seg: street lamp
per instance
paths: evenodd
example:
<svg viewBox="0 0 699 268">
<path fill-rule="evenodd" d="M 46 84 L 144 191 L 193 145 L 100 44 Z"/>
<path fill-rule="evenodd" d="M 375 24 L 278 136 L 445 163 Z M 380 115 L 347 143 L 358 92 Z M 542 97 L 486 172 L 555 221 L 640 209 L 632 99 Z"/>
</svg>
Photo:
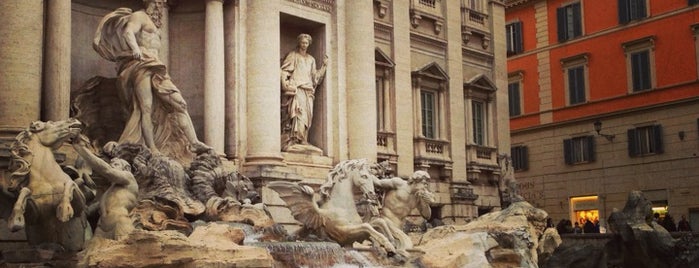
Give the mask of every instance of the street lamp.
<svg viewBox="0 0 699 268">
<path fill-rule="evenodd" d="M 600 132 L 602 128 L 602 123 L 598 118 L 594 123 L 594 128 L 595 130 L 599 136 L 603 136 L 605 138 L 609 141 L 612 142 L 615 137 L 615 135 L 611 134 L 606 134 L 600 133 Z"/>
</svg>

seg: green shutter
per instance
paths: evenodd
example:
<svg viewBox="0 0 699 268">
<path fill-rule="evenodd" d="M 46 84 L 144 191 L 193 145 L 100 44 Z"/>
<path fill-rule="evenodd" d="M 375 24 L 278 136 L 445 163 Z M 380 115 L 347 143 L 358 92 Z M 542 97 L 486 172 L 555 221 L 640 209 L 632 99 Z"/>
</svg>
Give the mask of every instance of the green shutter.
<svg viewBox="0 0 699 268">
<path fill-rule="evenodd" d="M 567 33 L 566 26 L 566 20 L 565 7 L 562 7 L 557 9 L 557 28 L 558 40 L 559 42 L 563 42 L 567 40 L 566 33 Z"/>
<path fill-rule="evenodd" d="M 628 10 L 629 10 L 628 4 L 628 0 L 618 0 L 618 7 L 619 23 L 621 24 L 625 24 L 629 22 L 629 14 Z"/>
<path fill-rule="evenodd" d="M 657 125 L 653 126 L 653 135 L 654 147 L 655 145 L 654 151 L 656 154 L 660 154 L 664 152 L 663 144 L 662 129 L 661 125 Z"/>
<path fill-rule="evenodd" d="M 637 140 L 636 129 L 630 129 L 627 131 L 628 141 L 628 152 L 629 156 L 633 157 L 638 155 L 640 154 L 639 149 L 637 145 Z"/>
<path fill-rule="evenodd" d="M 595 141 L 594 136 L 590 135 L 591 136 L 587 136 L 587 147 L 589 159 L 588 160 L 589 162 L 593 162 L 596 161 L 596 154 Z"/>
<path fill-rule="evenodd" d="M 565 163 L 569 165 L 574 163 L 573 162 L 572 156 L 573 150 L 573 143 L 572 139 L 566 139 L 562 142 L 564 142 L 564 157 Z"/>
<path fill-rule="evenodd" d="M 521 147 L 522 163 L 522 170 L 528 170 L 528 147 L 524 146 Z"/>
</svg>

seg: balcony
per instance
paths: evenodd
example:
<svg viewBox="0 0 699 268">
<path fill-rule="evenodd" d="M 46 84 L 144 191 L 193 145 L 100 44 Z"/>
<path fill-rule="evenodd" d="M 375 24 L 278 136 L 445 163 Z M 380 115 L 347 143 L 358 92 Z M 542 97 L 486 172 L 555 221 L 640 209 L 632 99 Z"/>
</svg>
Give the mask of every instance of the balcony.
<svg viewBox="0 0 699 268">
<path fill-rule="evenodd" d="M 468 43 L 472 35 L 476 34 L 480 36 L 481 42 L 484 49 L 487 48 L 487 44 L 490 40 L 490 37 L 492 34 L 488 20 L 489 18 L 488 14 L 466 7 L 462 6 L 461 10 L 461 14 L 462 36 L 464 43 Z"/>
<path fill-rule="evenodd" d="M 414 151 L 416 160 L 419 160 L 435 164 L 442 164 L 451 163 L 450 155 L 451 155 L 450 149 L 450 145 L 448 141 L 431 139 L 420 137 L 414 139 Z"/>
<path fill-rule="evenodd" d="M 497 148 L 485 146 L 475 145 L 467 145 L 466 148 L 467 155 L 467 159 L 471 162 L 475 162 L 480 164 L 489 165 L 497 165 Z"/>
<path fill-rule="evenodd" d="M 412 26 L 416 28 L 420 25 L 420 21 L 425 18 L 433 21 L 434 29 L 435 34 L 440 34 L 444 24 L 445 20 L 444 20 L 442 0 L 411 0 L 410 4 L 411 22 Z"/>
</svg>

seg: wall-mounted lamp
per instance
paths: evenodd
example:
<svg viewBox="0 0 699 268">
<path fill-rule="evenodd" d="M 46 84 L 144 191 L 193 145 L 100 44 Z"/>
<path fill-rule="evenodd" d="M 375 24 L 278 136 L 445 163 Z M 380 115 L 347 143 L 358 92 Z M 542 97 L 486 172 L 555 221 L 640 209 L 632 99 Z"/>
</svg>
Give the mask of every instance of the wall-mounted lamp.
<svg viewBox="0 0 699 268">
<path fill-rule="evenodd" d="M 609 141 L 612 142 L 615 137 L 615 135 L 611 134 L 604 134 L 600 133 L 600 132 L 602 128 L 602 123 L 599 119 L 594 122 L 594 128 L 597 133 L 599 136 L 603 136 L 605 138 Z"/>
</svg>

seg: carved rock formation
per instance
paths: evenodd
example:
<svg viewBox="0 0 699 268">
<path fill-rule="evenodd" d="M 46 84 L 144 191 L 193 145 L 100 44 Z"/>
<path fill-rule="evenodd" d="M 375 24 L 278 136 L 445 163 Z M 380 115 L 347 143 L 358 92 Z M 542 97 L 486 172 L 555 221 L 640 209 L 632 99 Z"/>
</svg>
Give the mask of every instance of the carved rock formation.
<svg viewBox="0 0 699 268">
<path fill-rule="evenodd" d="M 214 223 L 197 227 L 190 237 L 174 231 L 166 231 L 152 232 L 139 230 L 135 231 L 126 239 L 118 241 L 96 238 L 90 241 L 87 250 L 81 253 L 79 267 L 160 267 L 164 266 L 185 267 L 272 267 L 273 259 L 267 250 L 263 248 L 237 245 L 242 241 L 242 230 L 226 225 Z"/>
<path fill-rule="evenodd" d="M 422 236 L 416 248 L 425 252 L 420 260 L 426 267 L 471 267 L 475 268 L 492 267 L 537 267 L 539 243 L 551 243 L 556 244 L 555 236 L 548 236 L 553 242 L 544 242 L 540 241 L 543 235 L 547 215 L 545 211 L 535 208 L 525 201 L 514 203 L 504 210 L 487 214 L 465 225 L 453 226 L 442 226 L 432 229 Z"/>
</svg>

